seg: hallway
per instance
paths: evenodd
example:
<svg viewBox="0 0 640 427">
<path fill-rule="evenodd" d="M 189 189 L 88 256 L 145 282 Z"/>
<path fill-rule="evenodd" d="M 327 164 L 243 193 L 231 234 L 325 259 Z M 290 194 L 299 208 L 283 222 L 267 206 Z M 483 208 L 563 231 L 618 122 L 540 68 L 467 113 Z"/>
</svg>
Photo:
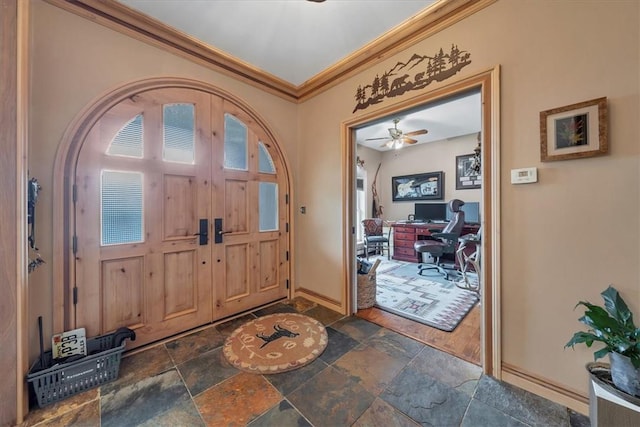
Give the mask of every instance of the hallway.
<svg viewBox="0 0 640 427">
<path fill-rule="evenodd" d="M 122 361 L 118 380 L 50 406 L 32 411 L 23 426 L 271 426 L 415 426 L 419 425 L 452 426 L 588 426 L 588 419 L 547 400 L 483 375 L 479 367 L 358 317 L 345 317 L 305 299 L 297 299 L 277 304 L 220 325 L 206 327 L 190 334 L 126 356 Z M 311 364 L 293 371 L 272 375 L 259 375 L 244 373 L 230 366 L 222 354 L 223 341 L 239 325 L 258 316 L 275 312 L 300 312 L 318 320 L 327 326 L 329 343 L 323 354 Z"/>
</svg>

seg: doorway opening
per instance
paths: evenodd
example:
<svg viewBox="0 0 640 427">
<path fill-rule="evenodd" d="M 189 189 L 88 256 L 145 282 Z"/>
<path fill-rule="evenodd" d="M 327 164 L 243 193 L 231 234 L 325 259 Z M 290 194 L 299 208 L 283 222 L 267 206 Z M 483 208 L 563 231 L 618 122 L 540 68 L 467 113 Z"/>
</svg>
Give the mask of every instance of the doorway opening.
<svg viewBox="0 0 640 427">
<path fill-rule="evenodd" d="M 497 239 L 499 195 L 498 180 L 499 175 L 497 123 L 498 117 L 498 87 L 499 69 L 495 68 L 462 81 L 359 117 L 344 123 L 342 129 L 345 142 L 345 175 L 347 179 L 345 215 L 349 222 L 350 235 L 344 237 L 348 242 L 347 277 L 346 294 L 350 313 L 357 313 L 357 276 L 356 257 L 358 253 L 354 236 L 356 228 L 360 226 L 355 197 L 356 181 L 356 159 L 362 162 L 364 154 L 357 149 L 358 133 L 362 129 L 383 123 L 382 128 L 390 135 L 371 136 L 373 144 L 385 145 L 390 140 L 395 142 L 394 131 L 403 136 L 405 131 L 411 139 L 421 141 L 421 136 L 429 131 L 430 123 L 398 123 L 391 127 L 384 125 L 385 121 L 411 116 L 411 114 L 437 104 L 443 104 L 475 92 L 480 96 L 480 140 L 475 139 L 479 132 L 469 131 L 466 141 L 448 141 L 444 143 L 451 147 L 458 144 L 466 150 L 464 154 L 471 154 L 478 141 L 481 145 L 479 174 L 482 181 L 481 188 L 476 190 L 479 209 L 478 229 L 482 227 L 480 274 L 477 278 L 481 284 L 480 302 L 454 330 L 459 336 L 437 330 L 423 336 L 414 332 L 424 325 L 411 322 L 408 327 L 401 328 L 401 323 L 409 323 L 401 318 L 376 309 L 369 313 L 370 320 L 381 322 L 383 317 L 403 333 L 451 353 L 450 348 L 442 348 L 442 343 L 451 344 L 455 341 L 469 341 L 469 336 L 475 336 L 477 347 L 476 363 L 481 365 L 486 374 L 499 375 L 499 347 L 498 334 L 499 292 L 498 261 L 496 255 L 499 251 Z M 402 201 L 404 194 L 392 182 L 392 178 L 403 175 L 445 171 L 444 167 L 433 170 L 408 170 L 404 174 L 398 169 L 383 173 L 378 189 L 381 193 L 382 216 L 392 228 L 396 220 L 412 221 L 414 213 L 409 217 L 407 205 L 414 206 L 410 199 Z M 440 160 L 450 171 L 444 174 L 441 193 L 427 202 L 446 202 L 453 198 L 464 199 L 465 190 L 456 190 L 456 155 L 448 160 Z M 399 261 L 403 261 L 401 252 L 406 248 L 393 247 L 392 252 L 399 251 Z M 408 267 L 418 268 L 418 258 Z M 434 194 L 429 190 L 420 195 L 428 196 Z M 374 171 L 378 165 L 373 156 L 374 163 L 371 167 Z M 402 153 L 405 148 L 396 151 L 392 145 L 392 152 Z M 474 136 L 475 142 L 469 142 L 469 136 Z M 471 323 L 471 328 L 465 327 L 464 322 Z M 410 247 L 411 256 L 418 256 Z M 435 168 L 430 164 L 424 168 Z M 460 353 L 461 358 L 469 358 Z M 394 241 L 393 232 L 390 239 Z"/>
</svg>

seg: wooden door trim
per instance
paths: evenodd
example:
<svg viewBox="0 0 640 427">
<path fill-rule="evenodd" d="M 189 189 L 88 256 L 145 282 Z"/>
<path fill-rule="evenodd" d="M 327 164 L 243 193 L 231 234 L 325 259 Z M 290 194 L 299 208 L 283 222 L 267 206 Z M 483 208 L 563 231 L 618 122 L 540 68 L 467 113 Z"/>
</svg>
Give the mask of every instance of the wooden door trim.
<svg viewBox="0 0 640 427">
<path fill-rule="evenodd" d="M 483 183 L 482 190 L 483 211 L 482 222 L 483 230 L 482 259 L 484 291 L 481 296 L 482 315 L 481 320 L 482 325 L 481 332 L 482 362 L 484 373 L 500 378 L 501 373 L 500 310 L 500 290 L 501 286 L 500 269 L 500 175 L 500 141 L 499 137 L 500 97 L 499 87 L 500 67 L 490 69 L 440 88 L 356 117 L 341 124 L 341 137 L 343 149 L 342 175 L 343 179 L 343 312 L 349 314 L 354 312 L 353 283 L 355 283 L 355 261 L 356 257 L 355 242 L 352 232 L 355 226 L 354 212 L 355 202 L 355 128 L 372 121 L 420 105 L 446 98 L 452 95 L 476 88 L 480 89 L 482 100 L 482 131 L 483 135 L 482 168 Z"/>
<path fill-rule="evenodd" d="M 27 242 L 26 205 L 27 181 L 29 74 L 29 3 L 17 0 L 0 0 L 0 30 L 0 73 L 4 78 L 0 91 L 4 107 L 0 111 L 0 127 L 5 137 L 0 140 L 0 146 L 3 154 L 0 160 L 0 174 L 4 187 L 0 197 L 3 206 L 0 210 L 0 233 L 3 237 L 0 243 L 0 251 L 3 255 L 3 267 L 0 271 L 0 287 L 4 300 L 3 309 L 0 313 L 0 334 L 3 338 L 3 348 L 0 357 L 0 367 L 5 377 L 0 388 L 0 425 L 20 424 L 28 411 L 28 397 L 25 386 L 24 377 L 28 370 L 30 321 L 26 317 L 28 313 Z"/>
<path fill-rule="evenodd" d="M 75 163 L 81 148 L 93 125 L 111 108 L 122 101 L 144 91 L 168 88 L 182 88 L 202 91 L 233 102 L 243 110 L 259 127 L 263 129 L 274 144 L 273 148 L 282 160 L 284 183 L 286 183 L 286 193 L 292 201 L 291 173 L 288 159 L 278 143 L 278 139 L 269 125 L 250 105 L 233 95 L 217 87 L 204 82 L 176 77 L 158 77 L 131 82 L 103 93 L 79 112 L 67 128 L 58 147 L 54 164 L 53 199 L 53 291 L 52 311 L 53 315 L 53 333 L 61 332 L 68 327 L 73 307 L 71 296 L 68 291 L 68 284 L 74 268 L 74 262 L 71 243 L 73 230 L 72 229 L 74 211 L 72 197 Z M 289 276 L 293 284 L 293 256 L 289 260 Z M 287 214 L 291 223 L 292 215 L 292 204 L 288 203 Z M 291 225 L 288 240 L 290 248 L 294 239 Z"/>
</svg>

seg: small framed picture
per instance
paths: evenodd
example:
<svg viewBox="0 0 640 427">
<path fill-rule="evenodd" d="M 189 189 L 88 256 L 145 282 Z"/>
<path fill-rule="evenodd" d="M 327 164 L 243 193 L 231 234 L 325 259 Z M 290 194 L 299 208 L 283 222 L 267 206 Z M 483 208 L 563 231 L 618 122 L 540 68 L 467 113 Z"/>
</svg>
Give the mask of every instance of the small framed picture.
<svg viewBox="0 0 640 427">
<path fill-rule="evenodd" d="M 550 161 L 574 159 L 603 155 L 608 153 L 608 125 L 607 98 L 603 97 L 567 106 L 540 112 L 541 161 Z"/>
<path fill-rule="evenodd" d="M 456 156 L 456 190 L 467 189 L 476 189 L 481 188 L 481 175 L 475 171 L 473 167 L 474 161 L 474 155 L 472 154 Z"/>
</svg>

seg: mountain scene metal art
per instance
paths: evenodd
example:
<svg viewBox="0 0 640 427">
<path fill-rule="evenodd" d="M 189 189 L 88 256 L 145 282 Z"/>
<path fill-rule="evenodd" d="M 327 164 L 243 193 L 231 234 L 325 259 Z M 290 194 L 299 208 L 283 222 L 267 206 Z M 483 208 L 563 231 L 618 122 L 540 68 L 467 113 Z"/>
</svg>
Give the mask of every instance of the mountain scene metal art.
<svg viewBox="0 0 640 427">
<path fill-rule="evenodd" d="M 442 81 L 454 75 L 464 67 L 471 63 L 471 54 L 466 51 L 460 50 L 457 45 L 452 44 L 450 52 L 445 54 L 442 48 L 433 56 L 415 54 L 406 62 L 399 62 L 392 68 L 381 75 L 377 74 L 372 83 L 364 86 L 359 85 L 355 93 L 356 105 L 353 112 L 364 109 L 380 102 L 385 98 L 392 98 L 403 94 L 408 91 L 421 89 L 436 81 Z"/>
</svg>

